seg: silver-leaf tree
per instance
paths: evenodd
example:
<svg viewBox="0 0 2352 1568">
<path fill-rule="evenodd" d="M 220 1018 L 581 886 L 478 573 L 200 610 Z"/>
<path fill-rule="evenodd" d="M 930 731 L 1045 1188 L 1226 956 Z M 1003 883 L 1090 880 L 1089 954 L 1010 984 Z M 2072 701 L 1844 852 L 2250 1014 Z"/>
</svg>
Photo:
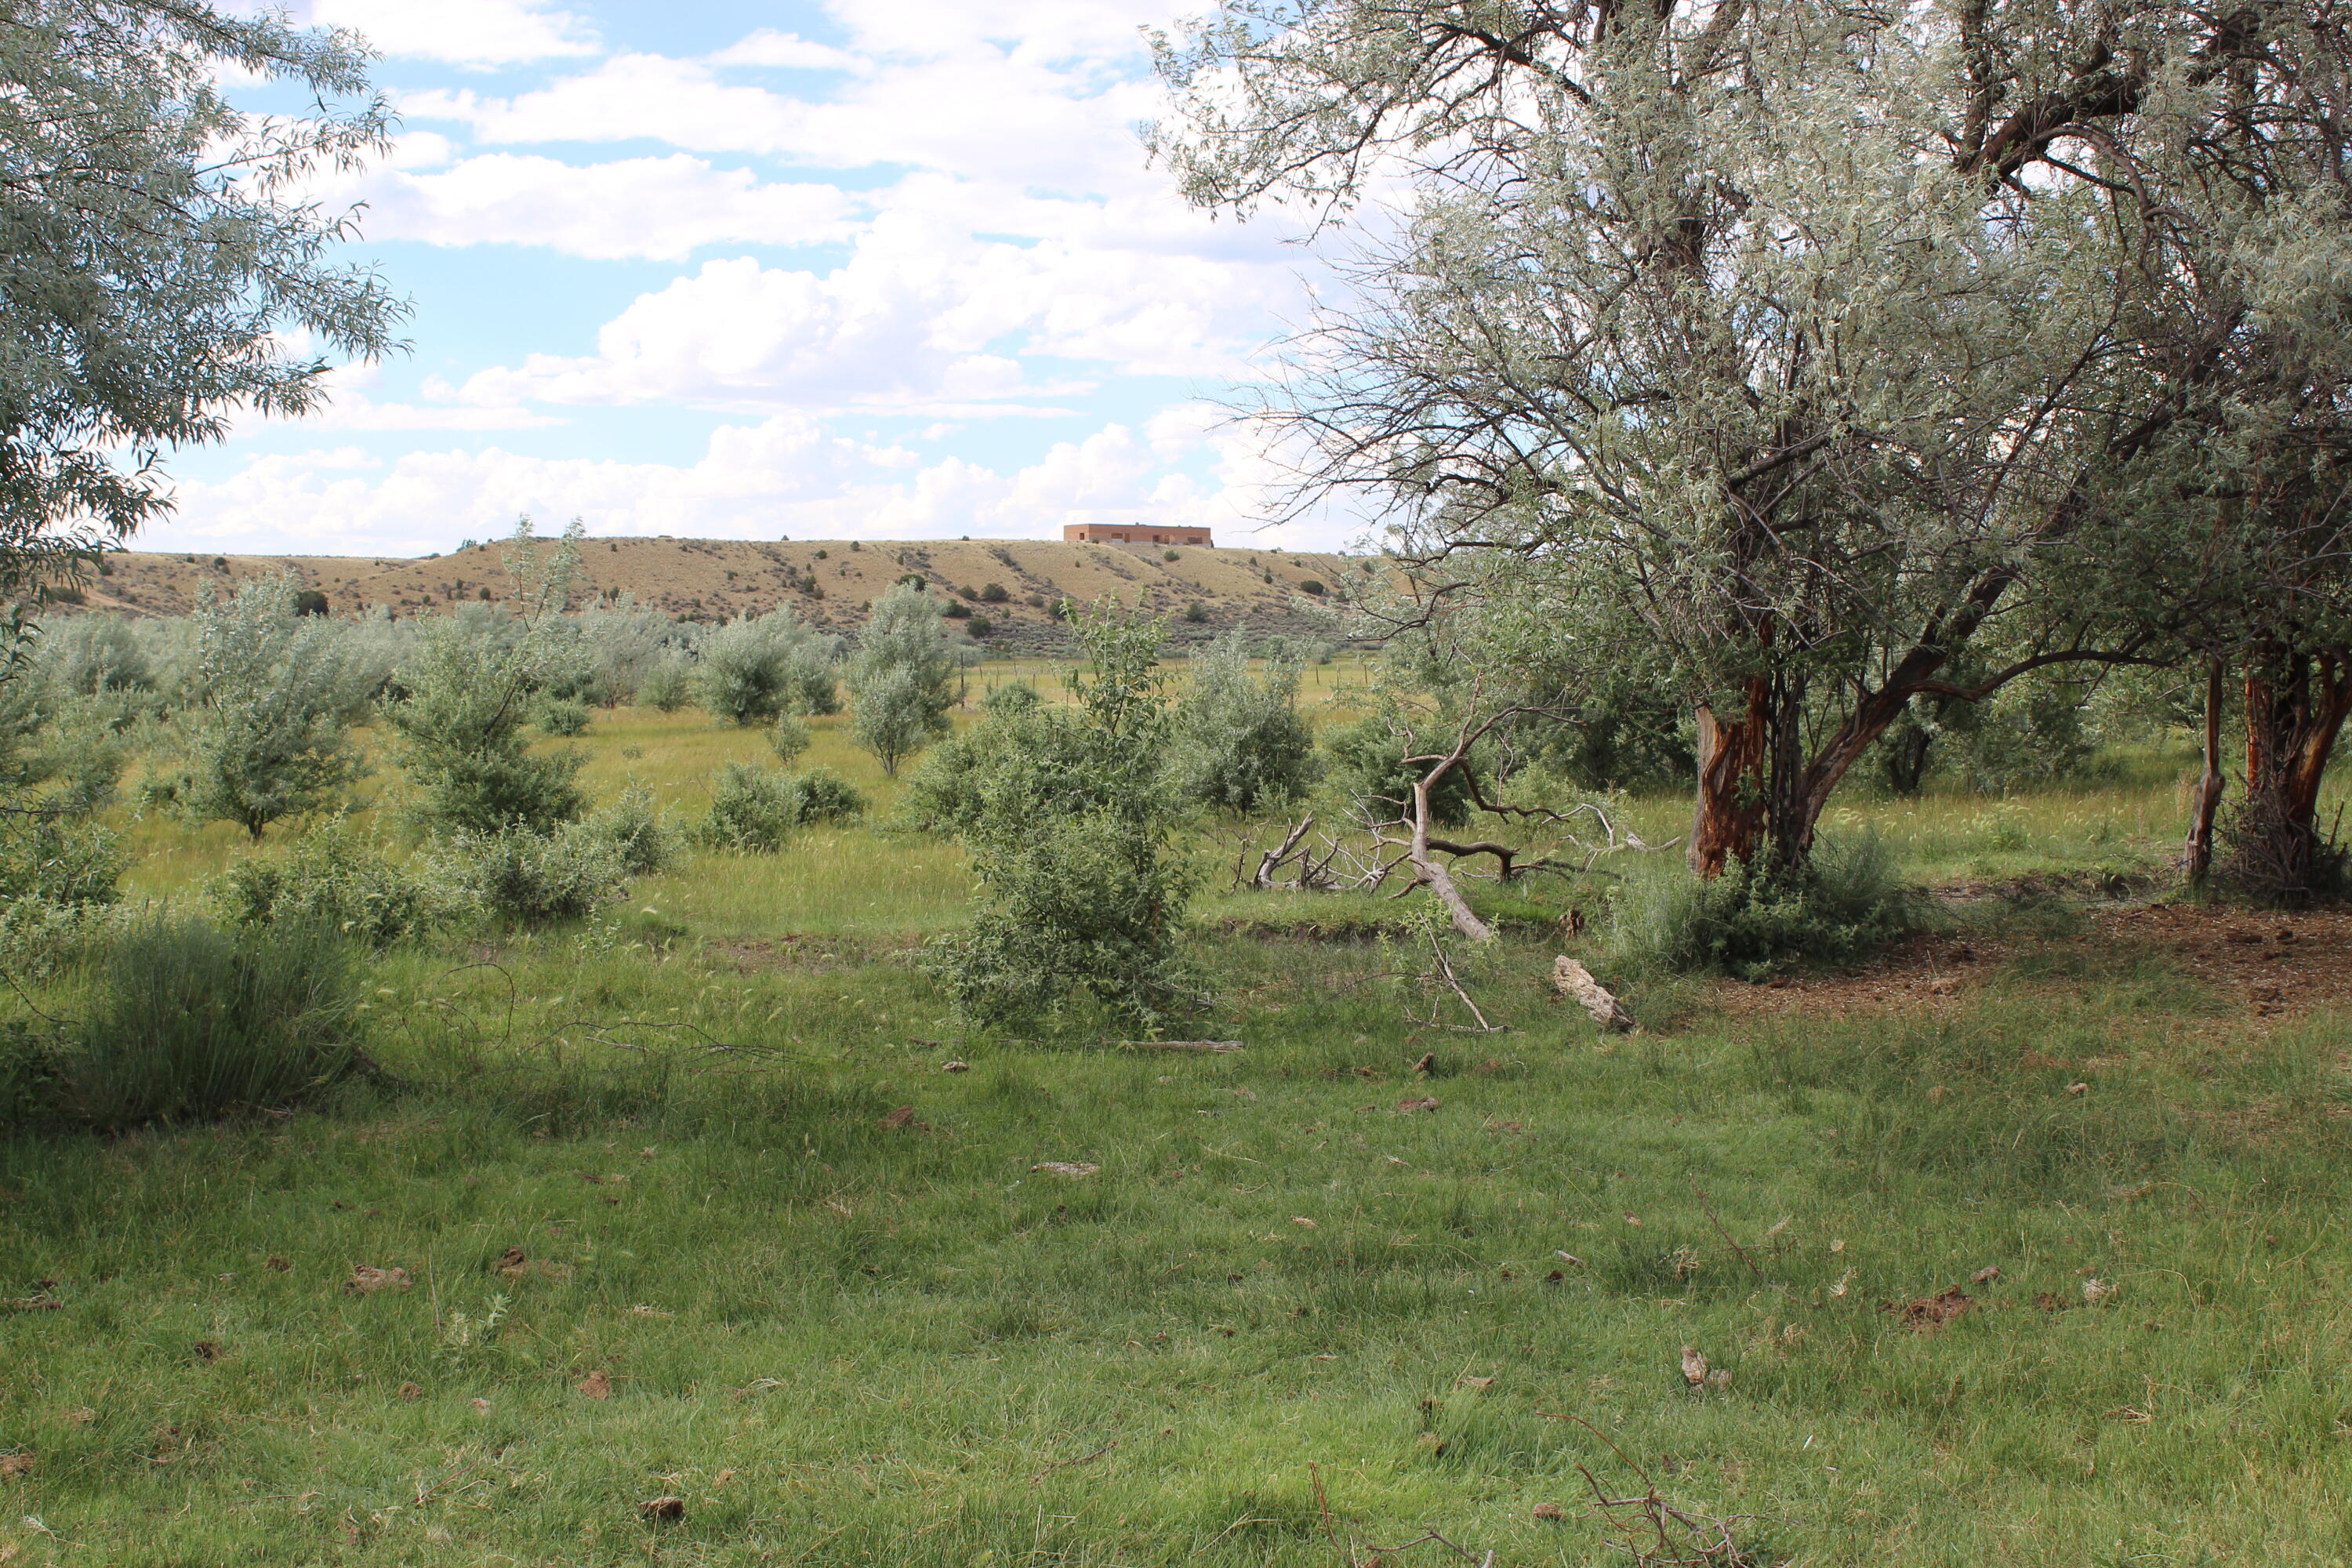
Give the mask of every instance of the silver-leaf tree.
<svg viewBox="0 0 2352 1568">
<path fill-rule="evenodd" d="M 1706 874 L 1738 860 L 1801 872 L 1829 795 L 1873 741 L 1923 695 L 1975 699 L 2049 665 L 2146 658 L 2179 613 L 2090 565 L 2179 459 L 2181 435 L 2248 390 L 2231 356 L 2245 289 L 2178 288 L 2175 268 L 2225 258 L 2250 288 L 2276 268 L 2260 248 L 2207 247 L 2194 219 L 2227 161 L 2206 144 L 2231 113 L 2233 62 L 2301 7 L 2198 8 L 1961 0 L 1875 8 L 1818 1 L 1640 6 L 1540 0 L 1235 0 L 1160 51 L 1179 110 L 1152 140 L 1196 203 L 1242 212 L 1268 198 L 1308 203 L 1336 226 L 1349 286 L 1328 318 L 1297 342 L 1262 412 L 1306 461 L 1308 494 L 1369 494 L 1421 582 L 1420 620 L 1443 620 L 1498 664 L 1532 653 L 1614 677 L 1638 667 L 1696 714 L 1698 781 L 1690 858 Z"/>
<path fill-rule="evenodd" d="M 387 110 L 368 84 L 366 47 L 351 32 L 294 28 L 278 13 L 222 9 L 197 0 L 26 0 L 0 8 L 0 595 L 13 595 L 63 574 L 169 505 L 162 458 L 172 448 L 218 440 L 241 412 L 299 415 L 319 405 L 332 357 L 371 358 L 390 350 L 402 308 L 368 268 L 334 258 L 351 223 L 303 194 L 310 175 L 351 165 L 386 145 Z M 233 105 L 224 83 L 237 76 L 295 88 L 315 106 L 307 116 L 251 115 Z"/>
</svg>

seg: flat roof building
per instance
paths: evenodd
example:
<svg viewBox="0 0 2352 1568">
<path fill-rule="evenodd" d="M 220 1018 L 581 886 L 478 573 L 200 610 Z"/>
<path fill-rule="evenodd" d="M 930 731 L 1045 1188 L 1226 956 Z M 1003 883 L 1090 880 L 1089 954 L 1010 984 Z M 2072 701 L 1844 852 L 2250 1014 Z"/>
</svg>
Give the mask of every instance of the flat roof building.
<svg viewBox="0 0 2352 1568">
<path fill-rule="evenodd" d="M 1084 523 L 1065 525 L 1064 539 L 1066 542 L 1118 542 L 1213 547 L 1212 532 L 1208 528 L 1157 525 Z"/>
</svg>

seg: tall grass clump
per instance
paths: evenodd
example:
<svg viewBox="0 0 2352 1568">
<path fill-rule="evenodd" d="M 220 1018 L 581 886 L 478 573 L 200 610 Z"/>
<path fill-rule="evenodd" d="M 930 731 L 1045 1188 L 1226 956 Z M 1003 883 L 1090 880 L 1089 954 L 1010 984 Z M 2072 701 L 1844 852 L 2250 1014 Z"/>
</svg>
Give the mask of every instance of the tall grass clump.
<svg viewBox="0 0 2352 1568">
<path fill-rule="evenodd" d="M 1612 905 L 1612 950 L 1620 962 L 1668 972 L 1718 971 L 1751 979 L 1793 960 L 1841 961 L 1871 952 L 1909 927 L 1916 917 L 1913 894 L 1899 882 L 1893 855 L 1874 832 L 1840 842 L 1823 841 L 1805 868 L 1780 869 L 1737 860 L 1718 878 L 1702 880 L 1664 856 L 1622 886 Z"/>
<path fill-rule="evenodd" d="M 134 928 L 99 963 L 80 1037 L 64 1068 L 63 1102 L 73 1118 L 100 1129 L 208 1119 L 245 1107 L 282 1107 L 313 1096 L 361 1069 L 358 1019 L 363 976 L 352 947 L 331 931 L 304 924 L 268 928 L 234 936 L 203 921 L 172 919 Z"/>
</svg>

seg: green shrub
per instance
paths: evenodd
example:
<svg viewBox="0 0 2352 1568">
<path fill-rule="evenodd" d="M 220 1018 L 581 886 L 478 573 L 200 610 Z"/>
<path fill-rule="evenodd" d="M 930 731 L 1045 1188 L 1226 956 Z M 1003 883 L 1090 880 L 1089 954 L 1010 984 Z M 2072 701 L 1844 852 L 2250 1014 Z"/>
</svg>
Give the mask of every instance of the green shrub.
<svg viewBox="0 0 2352 1568">
<path fill-rule="evenodd" d="M 935 943 L 933 968 L 967 1017 L 991 1025 L 1052 1016 L 1076 999 L 1087 999 L 1119 1016 L 1148 1026 L 1193 990 L 1174 942 L 1195 878 L 1181 858 L 1166 855 L 1153 835 L 1109 809 L 1053 820 L 1048 829 L 1000 843 L 982 877 L 992 904 L 974 918 L 969 929 Z"/>
<path fill-rule="evenodd" d="M 698 700 L 713 716 L 737 725 L 764 723 L 785 712 L 830 713 L 838 710 L 837 682 L 835 671 L 841 639 L 803 624 L 791 611 L 780 608 L 756 617 L 738 617 L 704 637 L 691 683 Z"/>
<path fill-rule="evenodd" d="M 1654 857 L 1648 869 L 1623 883 L 1612 903 L 1612 950 L 1621 961 L 1676 972 L 1717 970 L 1753 979 L 1792 959 L 1838 961 L 1863 955 L 1904 931 L 1916 917 L 1914 896 L 1898 883 L 1891 854 L 1874 833 L 1844 842 L 1818 845 L 1809 868 L 1797 871 L 1765 869 L 1737 859 L 1719 878 L 1703 881 L 1668 856 Z"/>
<path fill-rule="evenodd" d="M 863 815 L 866 808 L 866 797 L 852 784 L 829 769 L 818 768 L 796 776 L 793 783 L 801 802 L 801 820 L 804 823 L 839 823 L 850 821 Z"/>
<path fill-rule="evenodd" d="M 635 700 L 642 705 L 651 706 L 665 713 L 676 711 L 692 700 L 691 662 L 682 654 L 672 650 L 645 671 L 636 689 Z"/>
<path fill-rule="evenodd" d="M 608 844 L 628 875 L 646 875 L 659 871 L 674 861 L 680 848 L 680 836 L 667 812 L 656 810 L 651 787 L 633 780 L 614 801 L 584 819 L 578 831 Z"/>
<path fill-rule="evenodd" d="M 1243 813 L 1284 802 L 1304 793 L 1317 773 L 1313 732 L 1296 709 L 1300 667 L 1286 647 L 1277 647 L 1259 679 L 1251 678 L 1247 632 L 1238 626 L 1204 649 L 1194 662 L 1191 687 L 1175 710 L 1175 739 L 1169 767 L 1172 785 L 1186 798 Z"/>
<path fill-rule="evenodd" d="M 285 855 L 273 858 L 248 857 L 233 864 L 210 889 L 215 902 L 231 924 L 252 929 L 299 924 L 334 931 L 352 942 L 378 951 L 421 934 L 447 919 L 451 911 L 429 880 L 385 856 L 377 845 L 361 837 L 345 820 L 328 820 L 311 828 Z"/>
<path fill-rule="evenodd" d="M 866 800 L 855 787 L 826 769 L 795 775 L 732 761 L 722 765 L 715 776 L 709 816 L 691 831 L 695 841 L 703 847 L 750 853 L 773 853 L 794 828 L 812 823 L 845 821 L 864 812 Z"/>
<path fill-rule="evenodd" d="M 1433 749 L 1423 744 L 1408 751 L 1408 739 L 1399 724 L 1380 714 L 1368 714 L 1355 722 L 1331 729 L 1323 739 L 1329 787 L 1345 801 L 1361 801 L 1377 817 L 1410 816 L 1412 783 L 1425 774 L 1426 764 L 1406 763 L 1404 757 Z M 1470 775 L 1465 769 L 1451 769 L 1430 791 L 1430 817 L 1433 826 L 1453 827 L 1466 824 L 1473 806 Z"/>
<path fill-rule="evenodd" d="M 385 708 L 386 721 L 400 737 L 399 760 L 417 788 L 410 814 L 419 825 L 432 830 L 482 834 L 520 827 L 543 835 L 579 816 L 585 800 L 574 779 L 586 756 L 579 750 L 535 752 L 520 730 L 531 704 L 559 661 L 542 627 L 495 626 L 486 630 L 445 616 L 422 622 L 415 649 L 398 677 L 405 697 Z"/>
<path fill-rule="evenodd" d="M 799 821 L 799 801 L 786 787 L 790 774 L 748 763 L 732 761 L 722 764 L 714 778 L 709 808 L 706 817 L 689 831 L 696 843 L 705 847 L 748 852 L 775 852 Z"/>
<path fill-rule="evenodd" d="M 37 812 L 0 817 L 0 901 L 31 900 L 68 908 L 110 904 L 120 899 L 120 879 L 130 859 L 119 836 L 101 826 L 79 817 Z"/>
<path fill-rule="evenodd" d="M 541 705 L 537 725 L 544 734 L 555 737 L 576 737 L 587 732 L 590 723 L 590 710 L 587 703 L 577 697 L 551 698 Z"/>
<path fill-rule="evenodd" d="M 958 834 L 975 825 L 982 798 L 982 784 L 992 771 L 1008 764 L 1020 751 L 1051 745 L 1057 732 L 1033 719 L 1043 701 L 1030 684 L 1015 681 L 990 692 L 982 701 L 982 721 L 936 746 L 909 774 L 899 802 L 899 814 L 907 823 L 923 831 Z"/>
<path fill-rule="evenodd" d="M 197 645 L 182 721 L 186 757 L 185 777 L 173 793 L 177 807 L 194 821 L 233 820 L 257 841 L 272 821 L 331 805 L 364 770 L 349 735 L 352 718 L 344 697 L 351 679 L 345 640 L 335 624 L 299 613 L 292 577 L 284 575 L 243 584 L 226 603 L 205 599 L 194 617 Z"/>
<path fill-rule="evenodd" d="M 198 921 L 150 922 L 127 935 L 98 970 L 83 1036 L 66 1064 L 61 1100 L 77 1119 L 101 1129 L 215 1117 L 244 1107 L 280 1107 L 301 1100 L 360 1070 L 357 1020 L 363 979 L 352 948 L 334 933 L 306 925 L 269 928 L 236 937 Z"/>
<path fill-rule="evenodd" d="M 788 764 L 797 759 L 811 745 L 812 736 L 807 725 L 796 717 L 787 714 L 779 716 L 769 730 L 769 744 L 780 761 Z"/>
<path fill-rule="evenodd" d="M 18 981 L 47 977 L 110 949 L 129 925 L 141 917 L 127 905 L 93 903 L 64 904 L 29 897 L 0 900 L 0 963 Z"/>
<path fill-rule="evenodd" d="M 451 837 L 435 860 L 440 878 L 455 896 L 488 918 L 527 926 L 584 916 L 625 894 L 628 874 L 619 847 L 612 840 L 581 824 L 570 824 L 548 835 L 516 827 L 494 833 L 461 832 Z"/>
<path fill-rule="evenodd" d="M 902 763 L 951 729 L 947 712 L 956 700 L 950 685 L 952 665 L 937 605 L 919 589 L 896 585 L 875 603 L 846 677 L 854 709 L 851 737 L 877 758 L 887 775 L 895 777 Z"/>
<path fill-rule="evenodd" d="M 1105 613 L 1080 621 L 1089 666 L 1072 678 L 1075 708 L 1048 708 L 1000 692 L 970 746 L 940 771 L 939 806 L 972 857 L 982 905 L 969 929 L 935 941 L 929 963 L 966 1016 L 989 1025 L 1059 1013 L 1072 1001 L 1087 1001 L 1135 1026 L 1149 1027 L 1197 996 L 1178 952 L 1196 869 L 1172 845 L 1178 809 L 1161 774 L 1173 724 L 1157 666 L 1164 627 Z"/>
</svg>

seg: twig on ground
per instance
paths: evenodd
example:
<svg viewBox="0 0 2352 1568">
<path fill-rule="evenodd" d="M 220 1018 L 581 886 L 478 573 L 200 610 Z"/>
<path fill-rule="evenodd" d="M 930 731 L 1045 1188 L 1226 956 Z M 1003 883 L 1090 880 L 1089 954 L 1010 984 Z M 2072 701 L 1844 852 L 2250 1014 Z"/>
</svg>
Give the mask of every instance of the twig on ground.
<svg viewBox="0 0 2352 1568">
<path fill-rule="evenodd" d="M 1352 1551 L 1342 1546 L 1338 1536 L 1336 1521 L 1328 1507 L 1324 1483 L 1318 1465 L 1310 1460 L 1308 1466 L 1316 1505 L 1328 1539 L 1342 1568 L 1358 1568 Z"/>
<path fill-rule="evenodd" d="M 1479 1568 L 1492 1568 L 1495 1554 L 1491 1550 L 1482 1554 L 1475 1554 L 1433 1529 L 1412 1540 L 1396 1546 L 1372 1546 L 1370 1551 L 1381 1556 L 1399 1554 L 1421 1545 L 1433 1542 L 1445 1547 L 1465 1562 L 1475 1564 Z"/>
<path fill-rule="evenodd" d="M 1759 1281 L 1768 1285 L 1773 1285 L 1749 1251 L 1737 1241 L 1720 1221 L 1705 1194 L 1693 1179 L 1691 1188 L 1710 1225 Z"/>
<path fill-rule="evenodd" d="M 1111 1438 L 1091 1452 L 1076 1458 L 1049 1462 L 1030 1477 L 1030 1484 L 1034 1487 L 1049 1473 L 1058 1468 L 1083 1466 L 1101 1458 L 1118 1444 L 1118 1438 Z"/>
<path fill-rule="evenodd" d="M 1575 1422 L 1600 1439 L 1645 1486 L 1639 1496 L 1612 1498 L 1583 1463 L 1575 1467 L 1591 1489 L 1594 1501 L 1587 1518 L 1596 1518 L 1620 1539 L 1610 1543 L 1627 1552 L 1638 1568 L 1754 1568 L 1753 1561 L 1734 1542 L 1731 1528 L 1750 1516 L 1738 1515 L 1723 1518 L 1696 1513 L 1675 1506 L 1662 1497 L 1653 1478 L 1601 1428 L 1580 1415 L 1538 1411 L 1543 1418 Z"/>
</svg>

